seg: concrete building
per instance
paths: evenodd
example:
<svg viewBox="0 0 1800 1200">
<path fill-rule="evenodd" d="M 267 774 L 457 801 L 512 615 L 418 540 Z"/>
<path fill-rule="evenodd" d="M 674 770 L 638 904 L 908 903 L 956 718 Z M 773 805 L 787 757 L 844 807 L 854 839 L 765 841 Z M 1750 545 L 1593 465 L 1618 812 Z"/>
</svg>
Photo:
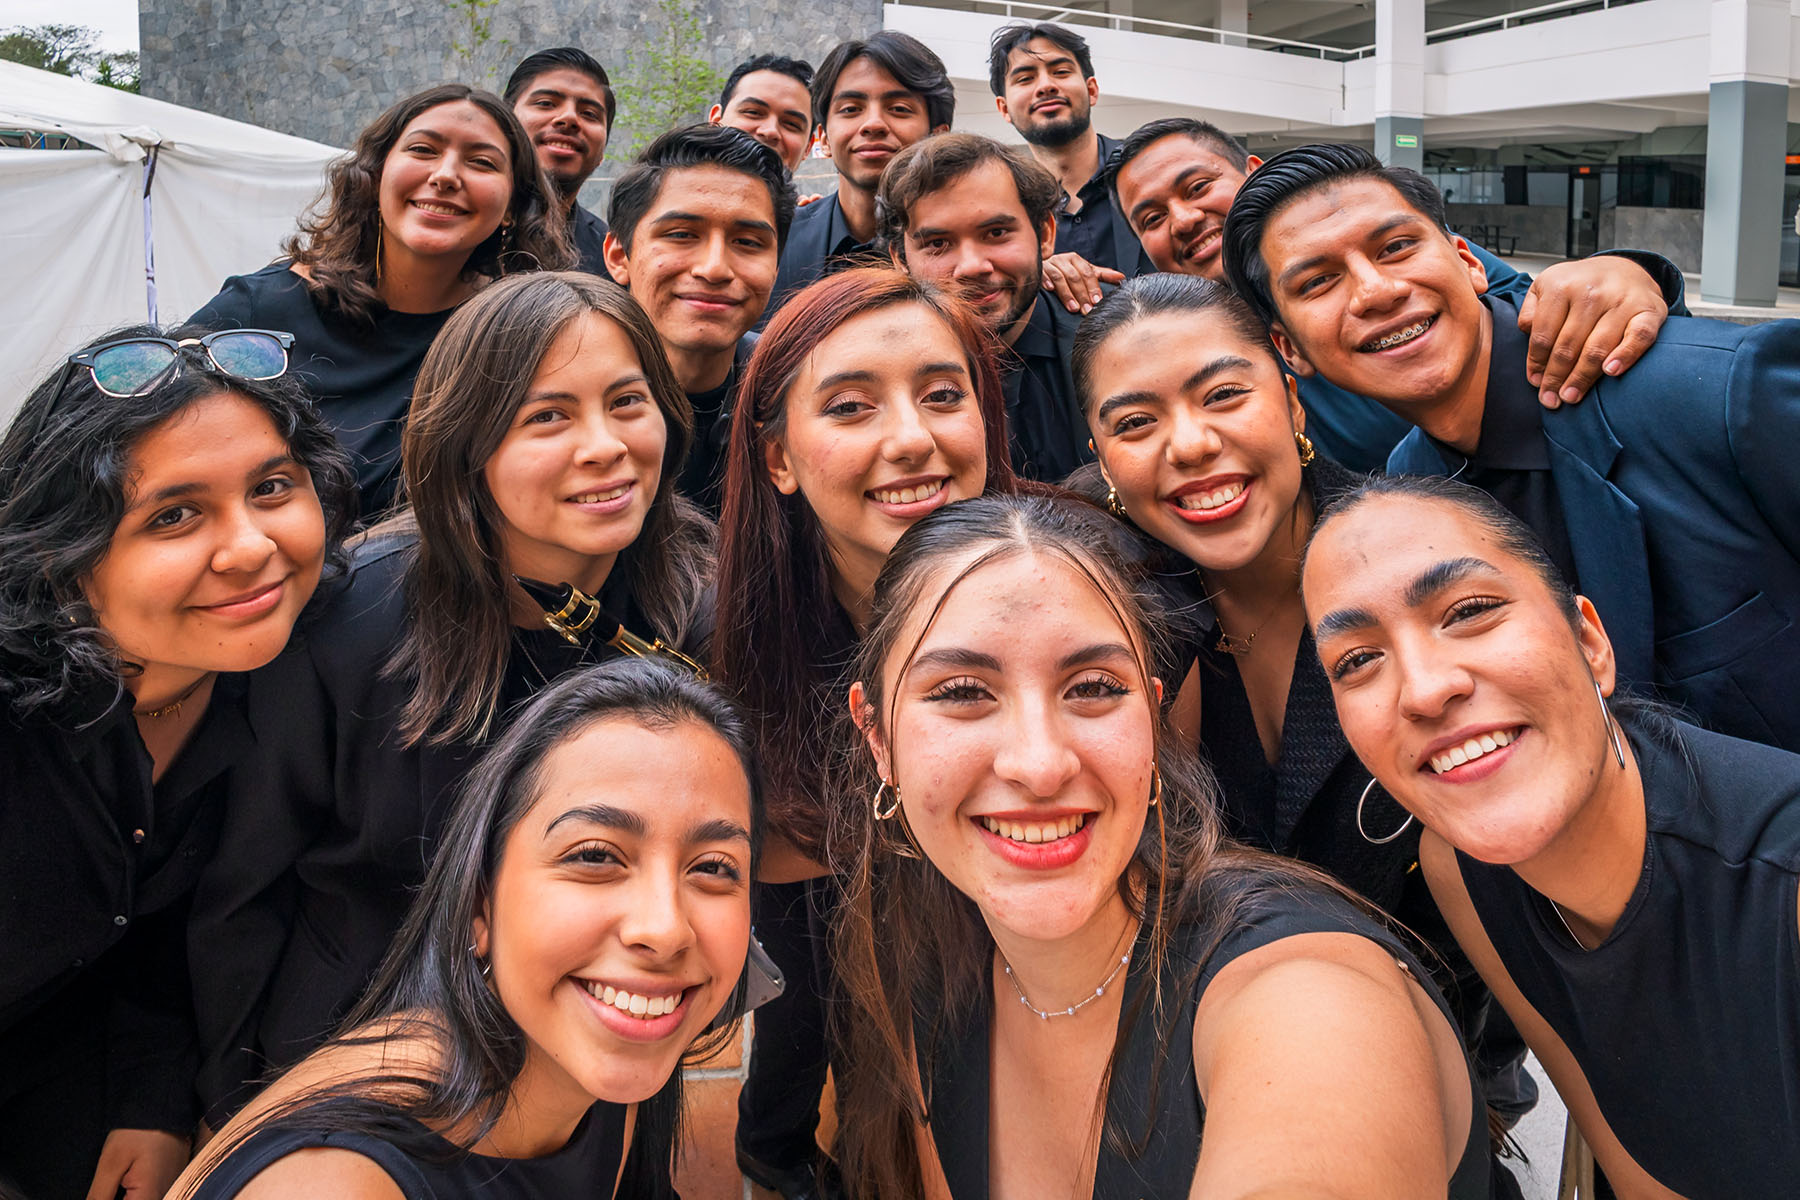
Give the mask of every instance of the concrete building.
<svg viewBox="0 0 1800 1200">
<path fill-rule="evenodd" d="M 774 48 L 818 59 L 836 39 L 885 25 L 917 35 L 942 55 L 958 85 L 958 127 L 1015 140 L 996 114 L 987 83 L 986 46 L 993 29 L 1012 19 L 1056 19 L 1079 28 L 1091 42 L 1103 95 L 1095 121 L 1116 136 L 1155 116 L 1201 116 L 1245 137 L 1258 154 L 1311 140 L 1357 141 L 1432 175 L 1446 192 L 1454 222 L 1506 250 L 1571 256 L 1621 244 L 1657 249 L 1701 276 L 1706 301 L 1770 305 L 1779 284 L 1800 285 L 1800 243 L 1791 221 L 1800 199 L 1800 136 L 1792 82 L 1800 67 L 1800 0 L 1096 0 L 1055 7 L 1008 0 L 811 0 L 803 6 L 758 5 L 747 0 L 690 0 L 707 34 L 698 52 L 722 69 L 752 52 Z M 612 65 L 658 30 L 665 9 L 565 0 L 505 0 L 495 7 L 455 0 L 296 5 L 280 0 L 140 0 L 144 93 L 342 145 L 381 105 L 430 80 L 465 77 L 497 83 L 518 53 L 546 44 L 581 43 Z M 479 39 L 470 18 L 491 22 Z"/>
</svg>

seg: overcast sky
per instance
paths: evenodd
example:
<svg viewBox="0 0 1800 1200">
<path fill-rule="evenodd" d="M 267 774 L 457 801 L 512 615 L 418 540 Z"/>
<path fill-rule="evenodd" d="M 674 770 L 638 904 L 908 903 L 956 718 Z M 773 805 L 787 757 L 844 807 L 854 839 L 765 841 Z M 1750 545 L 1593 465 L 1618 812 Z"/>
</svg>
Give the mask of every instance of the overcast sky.
<svg viewBox="0 0 1800 1200">
<path fill-rule="evenodd" d="M 23 25 L 58 24 L 84 25 L 99 31 L 101 48 L 110 51 L 136 50 L 138 46 L 138 0 L 0 0 L 0 29 Z"/>
</svg>

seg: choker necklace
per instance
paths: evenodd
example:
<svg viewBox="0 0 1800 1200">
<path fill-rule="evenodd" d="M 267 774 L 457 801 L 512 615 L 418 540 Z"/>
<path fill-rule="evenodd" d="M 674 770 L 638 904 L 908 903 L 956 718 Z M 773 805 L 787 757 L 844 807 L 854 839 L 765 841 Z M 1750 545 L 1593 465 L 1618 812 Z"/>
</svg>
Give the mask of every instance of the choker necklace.
<svg viewBox="0 0 1800 1200">
<path fill-rule="evenodd" d="M 161 707 L 150 709 L 132 709 L 134 716 L 154 719 L 170 715 L 179 715 L 183 703 L 193 695 L 211 676 L 204 674 L 171 702 Z"/>
<path fill-rule="evenodd" d="M 1121 956 L 1118 963 L 1090 996 L 1063 1010 L 1047 1011 L 1037 1008 L 1027 998 L 1003 952 L 996 947 L 1002 961 L 1004 972 L 1018 995 L 1020 1003 L 1041 1019 L 1048 1020 L 1053 1017 L 1072 1016 L 1081 1009 L 1101 998 L 1107 989 L 1132 960 L 1128 952 Z"/>
</svg>

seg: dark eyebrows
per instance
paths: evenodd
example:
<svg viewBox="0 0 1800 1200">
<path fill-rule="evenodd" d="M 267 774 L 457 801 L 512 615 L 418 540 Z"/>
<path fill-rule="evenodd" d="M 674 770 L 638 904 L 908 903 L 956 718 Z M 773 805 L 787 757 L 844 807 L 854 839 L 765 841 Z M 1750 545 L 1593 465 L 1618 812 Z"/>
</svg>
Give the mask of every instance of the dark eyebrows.
<svg viewBox="0 0 1800 1200">
<path fill-rule="evenodd" d="M 963 669 L 996 672 L 1000 670 L 999 660 L 990 654 L 972 649 L 960 648 L 943 648 L 923 652 L 914 657 L 908 669 L 908 674 L 927 669 Z"/>
<path fill-rule="evenodd" d="M 1423 571 L 1408 584 L 1403 594 L 1403 603 L 1410 608 L 1420 607 L 1440 592 L 1474 575 L 1499 575 L 1498 570 L 1491 564 L 1477 557 L 1465 556 L 1436 563 Z M 1314 642 L 1321 642 L 1338 635 L 1378 624 L 1376 617 L 1366 609 L 1349 608 L 1335 611 L 1321 618 L 1314 626 Z"/>
<path fill-rule="evenodd" d="M 689 843 L 702 843 L 724 841 L 741 841 L 748 844 L 750 840 L 749 831 L 742 825 L 726 818 L 716 818 L 704 822 L 689 830 L 685 839 Z"/>
<path fill-rule="evenodd" d="M 1368 242 L 1384 237 L 1397 228 L 1420 221 L 1429 221 L 1423 215 L 1409 210 L 1396 214 L 1369 231 L 1361 240 Z M 1331 255 L 1321 254 L 1309 256 L 1294 263 L 1283 271 L 1277 282 L 1285 287 L 1296 277 L 1330 260 Z"/>
<path fill-rule="evenodd" d="M 1041 63 L 1044 68 L 1051 69 L 1064 64 L 1077 65 L 1075 58 L 1070 54 L 1061 50 L 1047 53 L 1028 50 L 1018 46 L 1017 51 L 1025 55 L 1028 60 L 1010 68 L 1009 76 L 1015 78 L 1026 72 L 1033 72 L 1032 63 Z"/>
<path fill-rule="evenodd" d="M 1006 228 L 1016 228 L 1022 223 L 1020 215 L 1011 213 L 999 213 L 978 219 L 975 223 L 976 228 L 982 230 Z M 916 241 L 922 241 L 932 238 L 950 236 L 951 230 L 937 227 L 922 227 L 908 232 L 907 236 Z"/>
<path fill-rule="evenodd" d="M 169 500 L 205 492 L 208 486 L 196 480 L 167 486 L 145 496 L 133 500 L 126 511 L 133 512 L 144 507 L 160 504 Z M 285 452 L 270 457 L 255 466 L 247 473 L 247 478 L 254 479 L 282 466 L 299 465 L 297 459 L 290 453 Z"/>
<path fill-rule="evenodd" d="M 1213 360 L 1195 371 L 1182 385 L 1182 392 L 1191 392 L 1202 387 L 1217 375 L 1228 371 L 1252 369 L 1254 365 L 1250 360 L 1238 355 L 1224 355 Z M 1115 394 L 1102 401 L 1097 410 L 1097 417 L 1103 418 L 1117 408 L 1133 404 L 1148 404 L 1160 402 L 1161 397 L 1151 392 L 1138 391 Z"/>
<path fill-rule="evenodd" d="M 544 389 L 530 391 L 521 405 L 536 403 L 559 401 L 568 401 L 579 402 L 581 397 L 569 391 Z M 608 394 L 626 387 L 639 386 L 647 386 L 647 377 L 639 371 L 630 371 L 614 379 L 605 389 Z"/>
<path fill-rule="evenodd" d="M 710 218 L 703 214 L 679 210 L 667 210 L 647 219 L 653 225 L 673 223 L 705 224 L 710 222 Z M 748 229 L 773 235 L 776 231 L 774 225 L 768 222 L 746 217 L 732 217 L 729 222 L 732 228 L 741 230 Z"/>
<path fill-rule="evenodd" d="M 1482 559 L 1470 555 L 1437 563 L 1423 571 L 1408 585 L 1404 594 L 1404 602 L 1409 607 L 1417 607 L 1441 591 L 1473 575 L 1480 574 L 1498 575 L 1497 569 Z"/>
<path fill-rule="evenodd" d="M 1135 661 L 1135 656 L 1129 647 L 1117 642 L 1099 642 L 1069 652 L 1057 661 L 1057 671 L 1066 671 L 1078 666 L 1105 660 L 1123 658 Z"/>
<path fill-rule="evenodd" d="M 1171 187 L 1177 189 L 1196 173 L 1204 171 L 1203 164 L 1195 164 L 1187 167 L 1177 174 L 1171 182 Z M 1131 219 L 1138 219 L 1144 210 L 1155 206 L 1156 200 L 1147 198 L 1134 206 L 1129 215 Z"/>
<path fill-rule="evenodd" d="M 615 829 L 636 837 L 644 837 L 647 832 L 647 825 L 641 816 L 629 810 L 606 804 L 593 804 L 571 808 L 552 820 L 545 830 L 546 838 L 561 825 L 570 821 L 584 822 Z"/>
<path fill-rule="evenodd" d="M 915 379 L 936 374 L 955 374 L 966 378 L 969 372 L 966 364 L 958 361 L 943 361 L 921 364 L 915 371 Z"/>
</svg>

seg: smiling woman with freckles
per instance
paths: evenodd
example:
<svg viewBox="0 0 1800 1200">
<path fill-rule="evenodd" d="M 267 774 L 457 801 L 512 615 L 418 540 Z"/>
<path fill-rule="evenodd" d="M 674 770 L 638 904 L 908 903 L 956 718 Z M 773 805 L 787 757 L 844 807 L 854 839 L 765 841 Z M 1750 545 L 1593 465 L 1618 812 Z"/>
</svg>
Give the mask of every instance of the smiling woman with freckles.
<svg viewBox="0 0 1800 1200">
<path fill-rule="evenodd" d="M 0 1194 L 52 1198 L 93 1195 L 159 1198 L 185 1161 L 197 1116 L 193 1101 L 195 1034 L 184 945 L 186 910 L 225 809 L 227 770 L 248 752 L 243 676 L 279 655 L 323 577 L 342 575 L 341 541 L 355 506 L 348 461 L 287 371 L 286 334 L 259 330 L 200 337 L 201 330 L 133 327 L 90 342 L 31 394 L 0 442 L 0 928 Z"/>
<path fill-rule="evenodd" d="M 920 522 L 895 545 L 878 581 L 846 708 L 866 749 L 839 781 L 847 899 L 836 922 L 835 955 L 847 994 L 845 1070 L 838 1077 L 844 1167 L 859 1196 L 877 1200 L 1007 1197 L 1488 1197 L 1485 1118 L 1448 1014 L 1403 942 L 1314 870 L 1224 840 L 1208 775 L 1171 735 L 1149 664 L 1147 609 L 1100 513 L 1078 502 L 991 496 L 955 506 Z"/>
<path fill-rule="evenodd" d="M 460 789 L 437 856 L 372 989 L 335 1038 L 297 1065 L 221 1132 L 171 1194 L 189 1200 L 309 1198 L 559 1200 L 574 1197 L 667 1198 L 681 1114 L 681 1065 L 706 1056 L 731 1034 L 744 1005 L 743 973 L 749 939 L 749 884 L 760 827 L 760 803 L 749 730 L 720 694 L 678 667 L 642 658 L 575 671 L 532 699 Z"/>
<path fill-rule="evenodd" d="M 625 292 L 586 274 L 536 273 L 497 282 L 458 311 L 426 357 L 404 449 L 406 512 L 372 531 L 313 633 L 253 680 L 249 705 L 257 746 L 231 781 L 231 813 L 196 900 L 193 937 L 204 1048 L 200 1088 L 214 1125 L 247 1099 L 265 1065 L 286 1066 L 319 1043 L 364 992 L 427 868 L 452 789 L 522 701 L 574 667 L 626 654 L 697 648 L 704 626 L 713 527 L 673 490 L 691 430 L 689 409 L 646 316 Z"/>
<path fill-rule="evenodd" d="M 739 1160 L 753 1180 L 779 1188 L 784 1171 L 805 1188 L 814 1168 L 813 1126 L 825 1071 L 822 997 L 829 988 L 819 925 L 834 900 L 824 873 L 829 743 L 822 735 L 845 681 L 842 674 L 865 622 L 873 581 L 895 540 L 918 519 L 958 500 L 1018 487 L 1008 462 L 1003 394 L 994 368 L 990 335 L 962 300 L 895 270 L 855 269 L 829 277 L 799 292 L 773 319 L 749 362 L 730 434 L 720 548 L 718 632 L 713 643 L 716 672 L 756 721 L 770 788 L 771 846 L 757 895 L 758 935 L 794 986 L 759 1018 L 757 1042 L 740 1105 Z"/>
<path fill-rule="evenodd" d="M 1708 732 L 1615 694 L 1615 654 L 1592 602 L 1572 593 L 1532 532 L 1480 490 L 1444 478 L 1386 477 L 1343 497 L 1318 525 L 1304 564 L 1305 602 L 1346 735 L 1360 757 L 1420 825 L 1422 870 L 1454 933 L 1541 1060 L 1617 1194 L 1624 1198 L 1682 1196 L 1698 1199 L 1789 1194 L 1800 1171 L 1800 755 Z"/>
</svg>

